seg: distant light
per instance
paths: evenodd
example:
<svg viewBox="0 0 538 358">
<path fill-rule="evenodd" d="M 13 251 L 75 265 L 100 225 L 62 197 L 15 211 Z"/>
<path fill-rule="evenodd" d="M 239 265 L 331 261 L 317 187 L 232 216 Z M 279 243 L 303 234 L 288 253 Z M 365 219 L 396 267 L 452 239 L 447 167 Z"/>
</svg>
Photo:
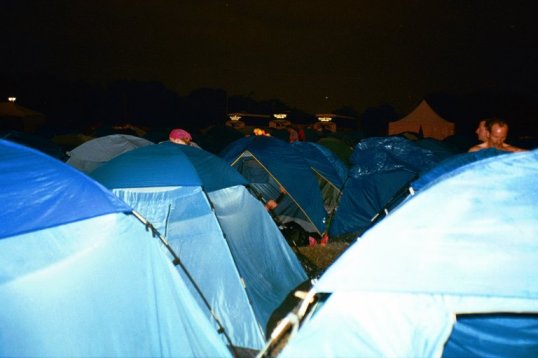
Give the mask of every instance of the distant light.
<svg viewBox="0 0 538 358">
<path fill-rule="evenodd" d="M 333 118 L 334 115 L 328 114 L 319 114 L 318 113 L 317 118 L 320 122 L 330 122 Z"/>
<path fill-rule="evenodd" d="M 230 114 L 229 117 L 232 121 L 239 121 L 242 117 L 240 115 L 236 114 Z"/>
<path fill-rule="evenodd" d="M 8 101 L 11 102 L 15 102 L 16 101 L 16 97 L 8 97 Z"/>
<path fill-rule="evenodd" d="M 287 116 L 287 114 L 283 113 L 276 113 L 278 114 L 273 114 L 274 117 L 278 119 L 285 119 Z"/>
</svg>

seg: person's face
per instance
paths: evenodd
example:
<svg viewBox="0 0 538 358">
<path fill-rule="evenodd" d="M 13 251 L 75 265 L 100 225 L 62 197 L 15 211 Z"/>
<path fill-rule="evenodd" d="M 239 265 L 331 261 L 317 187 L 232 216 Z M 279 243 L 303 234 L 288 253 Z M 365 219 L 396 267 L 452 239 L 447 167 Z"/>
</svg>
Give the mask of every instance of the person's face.
<svg viewBox="0 0 538 358">
<path fill-rule="evenodd" d="M 184 145 L 189 143 L 186 143 L 183 139 L 177 138 L 170 138 L 170 141 L 177 144 L 181 144 Z"/>
<path fill-rule="evenodd" d="M 479 122 L 479 125 L 475 132 L 477 134 L 478 138 L 478 140 L 483 142 L 487 141 L 488 137 L 488 133 L 487 129 L 485 125 L 486 120 L 483 120 Z"/>
<path fill-rule="evenodd" d="M 494 124 L 491 129 L 491 131 L 489 134 L 489 138 L 488 140 L 490 144 L 490 146 L 497 147 L 502 147 L 507 136 L 508 128 L 507 126 L 499 126 L 498 124 Z"/>
</svg>

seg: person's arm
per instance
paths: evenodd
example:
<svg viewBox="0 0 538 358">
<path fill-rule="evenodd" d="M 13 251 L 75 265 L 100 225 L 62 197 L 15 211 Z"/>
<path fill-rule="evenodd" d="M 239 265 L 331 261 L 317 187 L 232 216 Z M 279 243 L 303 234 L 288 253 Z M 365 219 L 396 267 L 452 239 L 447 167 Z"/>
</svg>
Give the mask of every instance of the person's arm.
<svg viewBox="0 0 538 358">
<path fill-rule="evenodd" d="M 279 189 L 281 191 L 280 192 L 279 196 L 275 199 L 271 199 L 266 202 L 265 206 L 267 210 L 271 210 L 275 209 L 284 198 L 287 194 L 287 193 L 285 190 L 281 185 Z"/>
<path fill-rule="evenodd" d="M 511 152 L 519 152 L 528 151 L 525 149 L 521 148 L 510 145 L 506 145 L 504 149 Z"/>
<path fill-rule="evenodd" d="M 274 201 L 278 204 L 282 201 L 287 193 L 285 191 L 281 191 L 279 195 Z"/>
</svg>

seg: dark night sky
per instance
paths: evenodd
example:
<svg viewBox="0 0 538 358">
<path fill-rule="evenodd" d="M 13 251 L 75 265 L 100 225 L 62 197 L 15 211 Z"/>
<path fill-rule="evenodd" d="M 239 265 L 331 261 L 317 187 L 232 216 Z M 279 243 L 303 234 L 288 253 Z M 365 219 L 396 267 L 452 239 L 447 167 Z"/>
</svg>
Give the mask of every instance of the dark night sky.
<svg viewBox="0 0 538 358">
<path fill-rule="evenodd" d="M 538 25 L 535 1 L 413 0 L 238 1 L 138 0 L 50 1 L 0 0 L 3 49 L 0 60 L 2 70 L 15 77 L 30 73 L 52 73 L 61 78 L 94 81 L 109 81 L 117 79 L 158 80 L 182 96 L 199 87 L 221 88 L 231 95 L 249 95 L 258 100 L 279 98 L 289 105 L 312 113 L 329 111 L 342 106 L 350 106 L 359 111 L 371 106 L 391 103 L 401 114 L 409 111 L 425 96 L 438 92 L 458 94 L 488 89 L 521 92 L 536 98 L 538 91 Z"/>
</svg>

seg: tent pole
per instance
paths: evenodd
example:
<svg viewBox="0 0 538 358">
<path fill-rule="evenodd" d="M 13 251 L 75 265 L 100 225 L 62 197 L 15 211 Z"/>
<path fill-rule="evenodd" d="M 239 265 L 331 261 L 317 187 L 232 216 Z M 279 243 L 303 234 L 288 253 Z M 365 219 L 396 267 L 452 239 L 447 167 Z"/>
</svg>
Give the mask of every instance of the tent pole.
<svg viewBox="0 0 538 358">
<path fill-rule="evenodd" d="M 154 237 L 158 237 L 159 239 L 167 249 L 173 258 L 172 262 L 174 266 L 179 266 L 184 272 L 202 299 L 204 303 L 209 310 L 212 317 L 218 325 L 218 333 L 222 333 L 227 341 L 232 352 L 237 358 L 238 354 L 235 350 L 234 346 L 224 327 L 216 315 L 211 306 L 199 287 L 190 273 L 164 237 L 160 234 L 156 228 L 139 213 L 134 210 L 132 212 L 136 218 L 144 224 L 146 228 L 146 230 L 150 230 L 153 236 Z"/>
</svg>

